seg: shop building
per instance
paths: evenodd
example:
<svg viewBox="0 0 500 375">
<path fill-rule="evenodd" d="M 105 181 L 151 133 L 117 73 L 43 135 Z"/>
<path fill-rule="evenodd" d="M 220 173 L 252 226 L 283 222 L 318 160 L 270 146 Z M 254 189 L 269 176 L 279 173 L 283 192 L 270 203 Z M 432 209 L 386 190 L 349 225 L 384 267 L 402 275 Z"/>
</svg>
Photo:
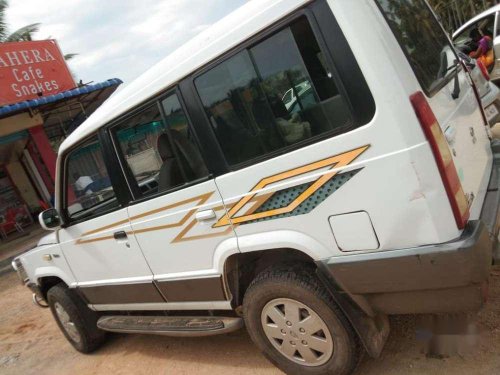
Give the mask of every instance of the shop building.
<svg viewBox="0 0 500 375">
<path fill-rule="evenodd" d="M 38 213 L 52 204 L 54 191 L 55 168 L 57 151 L 61 142 L 108 98 L 123 81 L 116 79 L 111 79 L 104 82 L 84 84 L 75 82 L 55 40 L 45 40 L 32 42 L 0 43 L 0 237 L 7 240 L 12 233 L 24 232 L 25 228 L 33 224 Z"/>
</svg>

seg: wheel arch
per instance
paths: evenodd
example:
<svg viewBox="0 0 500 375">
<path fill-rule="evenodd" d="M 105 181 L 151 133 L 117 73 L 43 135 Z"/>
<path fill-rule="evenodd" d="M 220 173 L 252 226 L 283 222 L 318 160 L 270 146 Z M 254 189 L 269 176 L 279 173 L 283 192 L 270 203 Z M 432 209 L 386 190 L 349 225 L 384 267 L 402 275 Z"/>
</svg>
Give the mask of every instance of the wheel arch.
<svg viewBox="0 0 500 375">
<path fill-rule="evenodd" d="M 68 286 L 60 277 L 56 276 L 43 276 L 39 278 L 36 280 L 41 294 L 45 301 L 47 301 L 47 294 L 50 289 L 51 288 L 56 285 L 61 283 L 65 285 L 66 287 Z"/>
<path fill-rule="evenodd" d="M 379 357 L 389 333 L 389 324 L 386 316 L 373 314 L 370 307 L 365 305 L 357 298 L 355 299 L 336 282 L 334 276 L 330 273 L 326 273 L 320 262 L 314 259 L 308 254 L 298 249 L 292 248 L 275 248 L 231 254 L 226 260 L 224 266 L 224 275 L 229 291 L 232 296 L 232 303 L 237 313 L 241 312 L 241 307 L 245 293 L 254 278 L 261 272 L 270 267 L 279 267 L 286 264 L 302 264 L 310 269 L 329 292 L 338 306 L 348 319 L 369 355 L 374 358 Z"/>
<path fill-rule="evenodd" d="M 272 248 L 246 252 L 231 254 L 225 261 L 224 268 L 224 275 L 229 291 L 233 298 L 232 303 L 236 308 L 242 304 L 244 294 L 252 281 L 258 274 L 269 267 L 292 263 L 302 263 L 316 268 L 315 260 L 300 250 L 292 248 Z"/>
<path fill-rule="evenodd" d="M 71 287 L 74 282 L 73 278 L 65 272 L 61 268 L 53 266 L 49 266 L 47 267 L 40 267 L 35 270 L 34 274 L 34 278 L 39 289 L 42 297 L 47 301 L 47 294 L 50 288 L 57 284 L 62 283 L 67 287 Z"/>
</svg>

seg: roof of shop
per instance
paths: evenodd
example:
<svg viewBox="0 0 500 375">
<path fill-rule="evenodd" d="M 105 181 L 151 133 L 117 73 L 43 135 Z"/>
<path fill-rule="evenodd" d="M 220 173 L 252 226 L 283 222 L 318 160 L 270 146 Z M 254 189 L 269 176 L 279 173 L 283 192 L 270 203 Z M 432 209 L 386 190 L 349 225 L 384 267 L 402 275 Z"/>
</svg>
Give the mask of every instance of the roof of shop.
<svg viewBox="0 0 500 375">
<path fill-rule="evenodd" d="M 0 119 L 30 109 L 34 109 L 49 104 L 60 102 L 94 92 L 112 88 L 116 89 L 119 85 L 123 83 L 120 79 L 114 78 L 100 83 L 90 84 L 82 86 L 66 91 L 57 94 L 45 96 L 36 99 L 28 100 L 13 104 L 0 107 Z"/>
</svg>

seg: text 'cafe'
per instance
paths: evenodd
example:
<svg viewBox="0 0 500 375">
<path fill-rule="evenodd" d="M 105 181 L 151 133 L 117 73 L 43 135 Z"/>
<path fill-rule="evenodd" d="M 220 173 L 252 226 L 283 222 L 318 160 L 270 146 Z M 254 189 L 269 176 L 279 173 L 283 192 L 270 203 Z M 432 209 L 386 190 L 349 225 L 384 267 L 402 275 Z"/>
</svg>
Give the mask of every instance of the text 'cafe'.
<svg viewBox="0 0 500 375">
<path fill-rule="evenodd" d="M 19 237 L 35 227 L 38 213 L 53 203 L 56 157 L 57 151 L 62 141 L 107 99 L 122 82 L 117 78 L 98 83 L 80 84 L 76 83 L 55 40 L 0 43 L 0 239 L 4 241 Z"/>
</svg>

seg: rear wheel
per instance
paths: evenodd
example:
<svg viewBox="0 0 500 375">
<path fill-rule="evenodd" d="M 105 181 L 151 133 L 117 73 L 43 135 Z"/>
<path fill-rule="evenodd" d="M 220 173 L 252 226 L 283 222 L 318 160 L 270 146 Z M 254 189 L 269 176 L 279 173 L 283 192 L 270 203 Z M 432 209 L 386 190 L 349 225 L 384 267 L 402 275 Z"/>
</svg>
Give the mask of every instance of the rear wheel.
<svg viewBox="0 0 500 375">
<path fill-rule="evenodd" d="M 67 339 L 73 346 L 77 350 L 83 353 L 89 353 L 97 349 L 104 341 L 106 334 L 105 332 L 97 328 L 97 322 L 99 315 L 95 312 L 89 309 L 82 300 L 63 284 L 57 284 L 48 291 L 47 298 L 51 311 L 59 327 Z"/>
<path fill-rule="evenodd" d="M 336 305 L 329 294 L 316 278 L 314 271 L 296 267 L 286 267 L 265 271 L 256 277 L 245 294 L 243 306 L 246 326 L 253 341 L 272 363 L 288 374 L 349 374 L 355 369 L 359 361 L 362 351 L 359 341 L 348 321 Z"/>
</svg>

